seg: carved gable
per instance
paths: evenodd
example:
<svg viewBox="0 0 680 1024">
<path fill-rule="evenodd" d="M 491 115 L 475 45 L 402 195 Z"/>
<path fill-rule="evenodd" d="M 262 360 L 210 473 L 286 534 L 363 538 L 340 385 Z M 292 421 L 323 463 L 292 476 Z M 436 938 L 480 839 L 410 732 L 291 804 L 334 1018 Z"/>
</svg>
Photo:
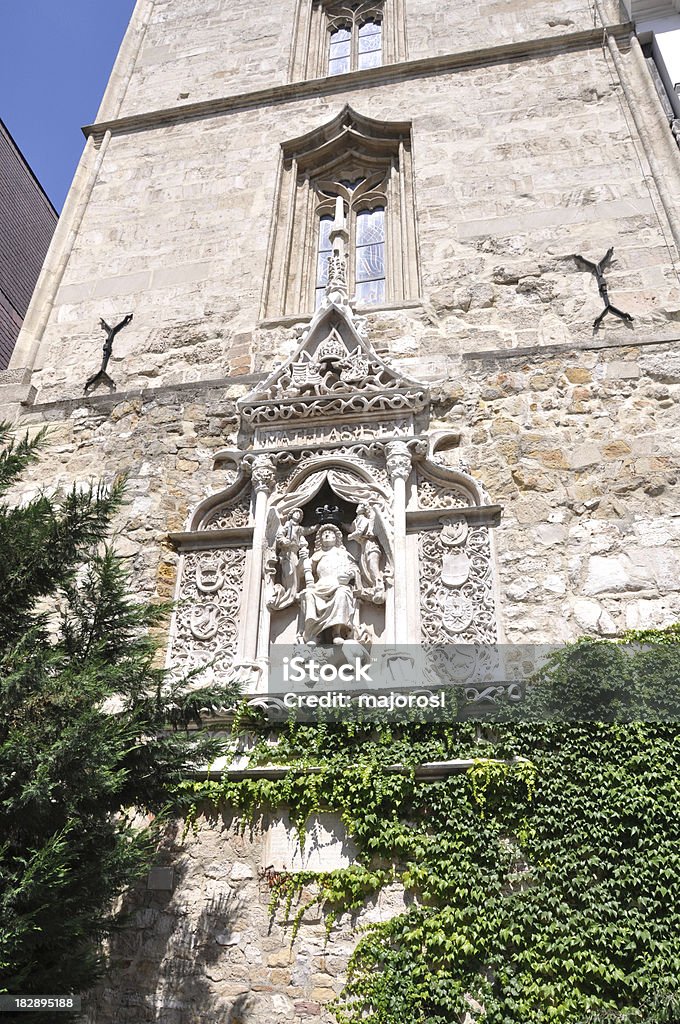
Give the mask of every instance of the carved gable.
<svg viewBox="0 0 680 1024">
<path fill-rule="evenodd" d="M 339 424 L 347 420 L 383 417 L 395 414 L 414 414 L 424 408 L 428 399 L 427 389 L 397 372 L 375 353 L 360 333 L 359 326 L 348 309 L 333 302 L 315 316 L 295 354 L 239 403 L 244 427 L 291 424 L 309 420 L 326 420 Z"/>
</svg>

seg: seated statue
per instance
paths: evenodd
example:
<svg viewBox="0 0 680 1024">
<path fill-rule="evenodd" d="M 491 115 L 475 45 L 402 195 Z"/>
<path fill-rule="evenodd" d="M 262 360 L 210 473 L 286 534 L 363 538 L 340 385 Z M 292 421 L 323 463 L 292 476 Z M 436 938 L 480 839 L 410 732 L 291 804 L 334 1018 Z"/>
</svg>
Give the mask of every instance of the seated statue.
<svg viewBox="0 0 680 1024">
<path fill-rule="evenodd" d="M 345 547 L 341 530 L 333 525 L 328 524 L 318 527 L 315 550 L 312 556 L 305 559 L 305 589 L 302 596 L 302 607 L 304 620 L 303 641 L 314 644 L 322 640 L 324 632 L 333 643 L 341 643 L 345 640 L 356 636 L 355 617 L 357 601 L 356 593 L 361 583 L 359 568 Z"/>
</svg>

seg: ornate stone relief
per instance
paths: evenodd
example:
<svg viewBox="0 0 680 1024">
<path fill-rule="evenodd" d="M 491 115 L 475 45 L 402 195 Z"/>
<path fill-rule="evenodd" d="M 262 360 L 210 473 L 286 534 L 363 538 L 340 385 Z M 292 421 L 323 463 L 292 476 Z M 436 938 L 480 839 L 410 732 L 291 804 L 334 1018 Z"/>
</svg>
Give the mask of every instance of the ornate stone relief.
<svg viewBox="0 0 680 1024">
<path fill-rule="evenodd" d="M 420 533 L 419 544 L 421 575 L 421 623 L 423 642 L 435 644 L 458 644 L 462 643 L 491 644 L 498 641 L 493 584 L 493 570 L 488 526 L 470 527 L 464 517 L 442 521 L 439 529 Z"/>
<path fill-rule="evenodd" d="M 245 550 L 238 547 L 187 553 L 184 557 L 178 599 L 182 604 L 177 614 L 172 647 L 172 667 L 184 671 L 210 666 L 217 676 L 231 675 L 233 663 L 236 656 L 239 625 L 239 614 L 242 602 L 245 562 Z"/>
<path fill-rule="evenodd" d="M 272 644 L 330 645 L 341 654 L 347 645 L 394 647 L 403 644 L 492 644 L 498 640 L 490 527 L 497 523 L 499 510 L 469 474 L 440 465 L 429 454 L 434 448 L 427 433 L 428 389 L 401 375 L 375 353 L 359 329 L 347 298 L 342 270 L 346 237 L 339 210 L 331 237 L 335 249 L 324 303 L 302 336 L 296 353 L 239 403 L 241 423 L 238 448 L 217 453 L 216 465 L 230 464 L 229 486 L 197 507 L 186 532 L 171 537 L 183 555 L 170 663 L 187 669 L 211 663 L 217 677 L 241 676 L 254 699 L 264 700 Z"/>
<path fill-rule="evenodd" d="M 214 512 L 206 520 L 203 528 L 207 530 L 221 530 L 248 525 L 251 501 L 250 488 L 243 490 L 237 497 L 218 506 Z"/>
<path fill-rule="evenodd" d="M 470 493 L 465 488 L 452 484 L 444 485 L 425 476 L 422 472 L 417 472 L 417 481 L 418 503 L 420 509 L 443 508 L 463 508 L 470 505 Z"/>
</svg>

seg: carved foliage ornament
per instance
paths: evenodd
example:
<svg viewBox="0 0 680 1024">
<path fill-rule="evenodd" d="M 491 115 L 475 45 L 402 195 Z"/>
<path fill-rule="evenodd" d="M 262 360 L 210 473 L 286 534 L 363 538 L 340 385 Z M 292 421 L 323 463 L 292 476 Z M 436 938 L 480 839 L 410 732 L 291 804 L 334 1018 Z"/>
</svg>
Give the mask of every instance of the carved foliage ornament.
<svg viewBox="0 0 680 1024">
<path fill-rule="evenodd" d="M 399 374 L 382 360 L 361 337 L 353 320 L 352 312 L 331 302 L 327 307 L 318 311 L 295 354 L 238 404 L 245 425 L 256 426 L 312 418 L 332 420 L 337 428 L 342 419 L 382 412 L 393 414 L 422 409 L 428 401 L 427 389 Z"/>
</svg>

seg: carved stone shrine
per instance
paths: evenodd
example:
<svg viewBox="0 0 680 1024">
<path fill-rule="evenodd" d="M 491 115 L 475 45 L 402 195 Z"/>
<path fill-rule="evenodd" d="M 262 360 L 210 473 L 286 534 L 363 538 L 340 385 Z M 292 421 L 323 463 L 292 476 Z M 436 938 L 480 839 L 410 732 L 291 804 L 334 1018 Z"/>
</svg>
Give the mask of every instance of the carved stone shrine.
<svg viewBox="0 0 680 1024">
<path fill-rule="evenodd" d="M 177 608 L 171 641 L 170 666 L 183 672 L 206 666 L 202 680 L 240 678 L 248 693 L 267 693 L 270 644 L 358 644 L 366 648 L 373 644 L 492 644 L 498 641 L 492 530 L 501 511 L 468 472 L 443 466 L 436 454 L 445 439 L 429 432 L 429 389 L 393 370 L 372 348 L 363 320 L 353 313 L 345 291 L 343 214 L 339 208 L 331 238 L 334 246 L 325 298 L 303 335 L 295 354 L 240 401 L 239 447 L 217 453 L 216 464 L 229 468 L 229 486 L 198 505 L 185 532 L 171 536 L 181 554 Z"/>
</svg>

